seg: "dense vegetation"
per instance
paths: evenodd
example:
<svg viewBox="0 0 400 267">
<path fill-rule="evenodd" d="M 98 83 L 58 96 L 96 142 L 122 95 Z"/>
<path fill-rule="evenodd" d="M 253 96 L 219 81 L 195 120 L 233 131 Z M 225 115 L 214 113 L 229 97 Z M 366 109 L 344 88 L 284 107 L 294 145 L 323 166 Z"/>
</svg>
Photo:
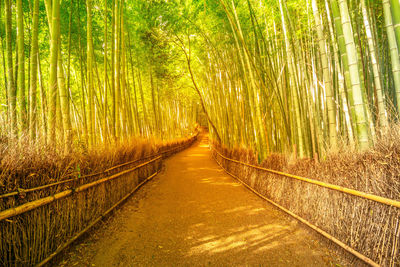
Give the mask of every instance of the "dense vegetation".
<svg viewBox="0 0 400 267">
<path fill-rule="evenodd" d="M 400 4 L 398 0 L 371 1 L 367 0 L 247 1 L 208 0 L 161 1 L 44 0 L 3 0 L 1 4 L 1 18 L 0 31 L 2 51 L 0 69 L 1 134 L 10 142 L 16 137 L 29 136 L 30 140 L 40 140 L 69 149 L 72 142 L 87 146 L 139 136 L 169 139 L 180 136 L 198 120 L 203 109 L 215 139 L 230 147 L 245 147 L 256 150 L 261 160 L 273 152 L 289 153 L 294 151 L 301 157 L 324 157 L 329 150 L 347 146 L 364 150 L 368 148 L 396 122 L 400 109 Z"/>
<path fill-rule="evenodd" d="M 171 148 L 180 149 L 193 143 L 197 136 L 190 137 L 196 124 L 208 125 L 214 147 L 237 160 L 301 175 L 396 200 L 399 195 L 399 176 L 400 54 L 400 0 L 394 0 L 39 0 L 0 0 L 0 192 L 7 202 L 3 202 L 1 210 L 67 190 L 63 184 L 81 182 L 81 175 L 92 177 L 91 173 L 100 172 L 93 180 L 103 177 L 111 166 L 144 159 Z M 400 261 L 397 254 L 398 210 L 393 207 L 374 205 L 370 202 L 324 189 L 253 171 L 226 161 L 221 164 L 251 182 L 255 180 L 255 189 L 326 230 L 381 264 L 390 266 Z M 97 196 L 104 210 L 120 199 L 133 184 L 128 179 L 99 188 L 100 194 L 93 191 L 87 192 L 89 201 L 76 202 L 70 197 L 60 218 L 50 205 L 39 218 L 46 218 L 48 224 L 41 224 L 34 213 L 21 214 L 10 221 L 0 222 L 7 227 L 0 227 L 7 235 L 0 244 L 3 263 L 40 262 L 71 236 L 100 214 L 100 209 L 91 209 L 92 194 Z M 25 189 L 45 186 L 52 183 L 52 187 L 25 197 Z M 60 240 L 47 236 L 57 236 L 60 229 L 69 229 Z M 157 166 L 150 166 L 152 173 L 162 168 L 158 161 Z M 144 179 L 151 174 L 146 172 L 136 176 Z M 73 222 L 67 212 L 77 213 Z M 52 235 L 44 225 L 52 226 Z M 43 249 L 41 237 L 47 242 Z M 23 246 L 14 240 L 24 240 Z M 93 215 L 85 209 L 96 211 Z"/>
<path fill-rule="evenodd" d="M 26 138 L 70 151 L 72 143 L 87 147 L 119 140 L 123 140 L 133 136 L 152 137 L 164 140 L 180 137 L 192 130 L 197 112 L 197 101 L 193 96 L 192 90 L 187 88 L 184 75 L 185 69 L 179 67 L 180 53 L 176 53 L 163 32 L 163 21 L 158 20 L 157 7 L 141 1 L 128 6 L 122 1 L 50 1 L 12 1 L 1 1 L 1 21 L 0 28 L 2 55 L 1 59 L 0 104 L 1 135 L 11 142 L 16 138 Z"/>
<path fill-rule="evenodd" d="M 202 64 L 205 75 L 204 84 L 204 93 L 223 143 L 230 147 L 241 146 L 254 149 L 262 159 L 272 152 L 290 152 L 294 150 L 302 157 L 323 156 L 330 150 L 349 145 L 364 150 L 374 144 L 378 137 L 385 134 L 392 123 L 396 122 L 399 110 L 399 21 L 398 13 L 400 9 L 398 1 L 337 0 L 313 1 L 221 1 L 204 8 L 204 19 L 196 19 L 192 21 L 204 21 L 202 28 L 207 44 Z"/>
</svg>

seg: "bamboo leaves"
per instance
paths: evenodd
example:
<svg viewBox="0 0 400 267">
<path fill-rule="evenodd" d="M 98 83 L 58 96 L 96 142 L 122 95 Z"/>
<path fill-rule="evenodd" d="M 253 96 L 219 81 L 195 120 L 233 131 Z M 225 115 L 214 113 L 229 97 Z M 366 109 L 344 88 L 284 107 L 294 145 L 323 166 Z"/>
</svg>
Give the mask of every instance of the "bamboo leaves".
<svg viewBox="0 0 400 267">
<path fill-rule="evenodd" d="M 84 1 L 80 0 L 60 1 L 44 0 L 46 13 L 41 8 L 40 1 L 34 0 L 29 7 L 23 6 L 24 1 L 4 0 L 5 44 L 3 66 L 4 80 L 7 84 L 7 94 L 0 94 L 0 102 L 5 98 L 7 114 L 9 136 L 23 136 L 29 121 L 29 136 L 33 142 L 39 135 L 45 135 L 49 145 L 61 144 L 66 153 L 73 145 L 94 146 L 102 142 L 115 142 L 135 136 L 168 139 L 185 133 L 184 129 L 202 117 L 209 125 L 215 138 L 230 147 L 239 146 L 255 149 L 260 161 L 272 153 L 291 153 L 295 156 L 323 158 L 331 150 L 348 145 L 366 150 L 375 141 L 375 133 L 385 133 L 399 114 L 400 90 L 399 36 L 400 28 L 399 2 L 395 0 L 370 1 L 326 0 L 284 0 L 264 2 L 259 0 L 234 1 L 230 0 L 216 0 L 209 2 L 206 9 L 195 1 L 131 1 L 116 0 Z M 45 14 L 50 28 L 40 26 Z M 397 115 L 390 108 L 393 103 L 397 108 Z M 40 85 L 40 98 L 36 95 Z M 41 112 L 40 120 L 35 112 Z M 68 25 L 68 30 L 59 28 Z"/>
</svg>

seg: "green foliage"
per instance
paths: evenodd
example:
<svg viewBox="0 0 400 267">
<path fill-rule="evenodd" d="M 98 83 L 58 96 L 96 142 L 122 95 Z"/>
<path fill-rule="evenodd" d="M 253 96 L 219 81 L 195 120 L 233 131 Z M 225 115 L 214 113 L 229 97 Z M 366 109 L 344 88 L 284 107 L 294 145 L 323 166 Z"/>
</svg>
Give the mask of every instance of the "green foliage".
<svg viewBox="0 0 400 267">
<path fill-rule="evenodd" d="M 184 125 L 193 124 L 201 105 L 210 113 L 210 122 L 215 122 L 224 142 L 229 146 L 246 146 L 255 149 L 262 157 L 271 152 L 293 152 L 295 145 L 305 156 L 322 155 L 337 141 L 357 145 L 357 129 L 356 116 L 366 116 L 369 143 L 373 141 L 380 119 L 387 115 L 389 121 L 394 120 L 395 114 L 389 107 L 397 102 L 398 93 L 393 89 L 398 80 L 394 63 L 395 52 L 389 53 L 383 6 L 381 2 L 366 0 L 367 14 L 363 14 L 359 4 L 349 1 L 349 11 L 356 55 L 352 55 L 359 67 L 352 67 L 350 76 L 345 43 L 342 43 L 340 11 L 332 9 L 335 1 L 316 1 L 321 18 L 322 34 L 317 32 L 311 1 L 283 0 L 149 0 L 122 1 L 118 0 L 92 0 L 93 77 L 89 86 L 94 88 L 93 99 L 89 95 L 87 77 L 87 19 L 86 0 L 62 0 L 60 17 L 61 61 L 65 79 L 70 79 L 69 95 L 71 120 L 75 138 L 85 143 L 88 117 L 86 113 L 94 105 L 98 142 L 138 135 L 165 138 L 183 134 Z M 50 34 L 44 1 L 39 2 L 39 34 L 40 78 L 38 83 L 37 112 L 44 118 L 37 125 L 36 131 L 44 131 L 48 106 L 50 58 Z M 25 62 L 29 62 L 32 15 L 30 1 L 23 0 L 25 31 Z M 364 112 L 354 112 L 354 96 L 350 80 L 356 73 L 361 80 L 359 103 L 362 99 Z M 384 103 L 377 104 L 374 82 L 381 80 Z M 3 115 L 7 110 L 7 92 L 1 89 L 0 98 Z M 363 22 L 366 15 L 369 19 L 373 37 L 367 39 Z M 0 35 L 5 53 L 5 26 L 3 18 L 0 22 Z M 6 69 L 0 64 L 0 86 L 5 87 Z M 332 80 L 333 101 L 327 99 L 326 83 Z M 16 39 L 16 24 L 14 16 L 12 22 L 12 45 Z M 11 53 L 16 77 L 16 48 L 14 44 Z M 378 62 L 374 65 L 369 53 L 376 50 Z M 375 80 L 370 73 L 374 66 L 381 78 Z M 171 125 L 181 125 L 175 134 Z M 396 21 L 397 13 L 393 10 L 390 14 Z M 4 4 L 0 6 L 2 19 L 4 15 Z M 114 125 L 119 129 L 112 139 Z M 57 124 L 57 131 L 62 132 L 62 124 Z M 116 21 L 121 10 L 124 18 Z M 188 60 L 193 71 L 188 73 Z M 199 92 L 194 91 L 194 82 L 199 88 Z M 30 73 L 26 67 L 25 80 Z M 68 21 L 72 11 L 71 26 Z M 71 46 L 69 51 L 69 34 L 71 38 Z M 113 17 L 113 2 L 116 9 Z M 328 119 L 327 105 L 330 110 Z M 122 28 L 122 32 L 113 32 Z M 69 59 L 71 63 L 67 71 Z"/>
</svg>

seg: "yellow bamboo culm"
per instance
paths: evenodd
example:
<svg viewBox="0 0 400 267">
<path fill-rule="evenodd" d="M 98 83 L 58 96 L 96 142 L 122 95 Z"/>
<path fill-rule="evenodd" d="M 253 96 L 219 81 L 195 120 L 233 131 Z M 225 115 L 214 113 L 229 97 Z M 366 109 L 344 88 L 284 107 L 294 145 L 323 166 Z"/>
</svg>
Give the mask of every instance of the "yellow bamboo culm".
<svg viewBox="0 0 400 267">
<path fill-rule="evenodd" d="M 390 199 L 363 192 L 356 190 L 340 186 L 331 184 L 316 180 L 299 176 L 286 173 L 270 169 L 265 168 L 255 165 L 250 164 L 229 158 L 224 156 L 218 151 L 214 148 L 212 148 L 219 156 L 229 161 L 237 163 L 246 166 L 278 175 L 299 180 L 326 188 L 327 188 L 352 195 L 366 199 L 371 200 L 376 202 L 395 207 L 400 208 L 400 201 Z"/>
</svg>

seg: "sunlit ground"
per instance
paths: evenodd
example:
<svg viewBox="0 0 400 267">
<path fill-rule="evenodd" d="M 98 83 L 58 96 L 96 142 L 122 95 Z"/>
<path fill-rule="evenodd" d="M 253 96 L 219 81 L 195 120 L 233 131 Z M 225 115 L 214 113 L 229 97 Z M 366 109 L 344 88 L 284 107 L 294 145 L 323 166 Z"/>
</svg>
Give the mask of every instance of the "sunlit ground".
<svg viewBox="0 0 400 267">
<path fill-rule="evenodd" d="M 133 266 L 140 265 L 163 266 L 232 266 L 327 266 L 325 252 L 307 231 L 299 227 L 298 223 L 275 209 L 250 192 L 228 175 L 213 161 L 203 139 L 203 142 L 173 157 L 167 161 L 164 172 L 148 185 L 145 186 L 127 206 L 133 208 L 119 215 L 120 220 L 107 235 L 90 248 L 96 252 L 92 262 L 97 266 Z"/>
</svg>

